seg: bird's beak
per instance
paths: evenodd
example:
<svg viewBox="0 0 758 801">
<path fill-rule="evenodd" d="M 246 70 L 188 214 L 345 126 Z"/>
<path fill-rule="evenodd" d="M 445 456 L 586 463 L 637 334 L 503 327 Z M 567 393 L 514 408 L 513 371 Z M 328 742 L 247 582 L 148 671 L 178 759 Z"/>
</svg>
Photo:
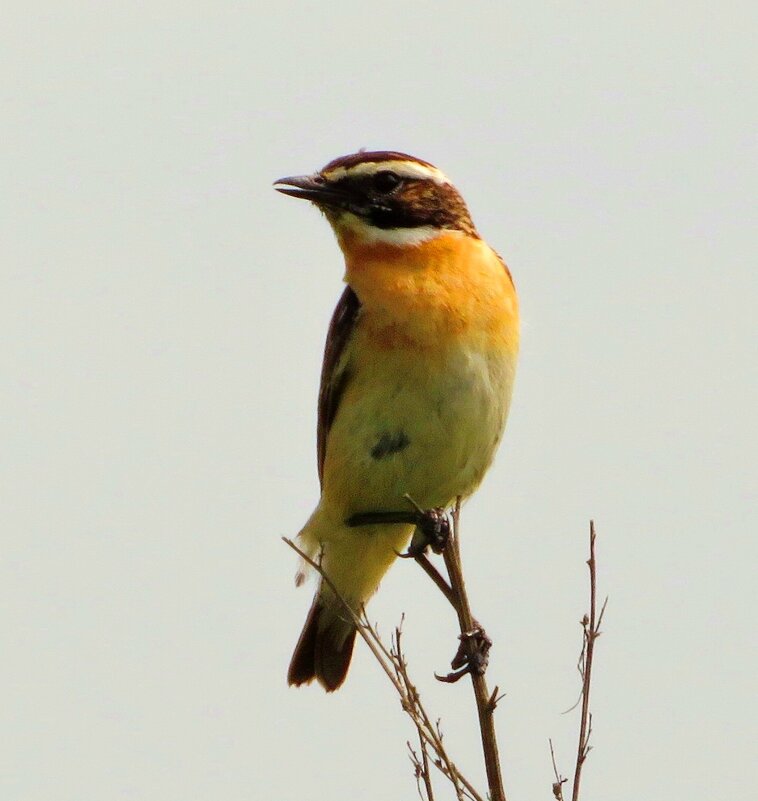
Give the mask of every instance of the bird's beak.
<svg viewBox="0 0 758 801">
<path fill-rule="evenodd" d="M 344 203 L 345 197 L 343 193 L 334 190 L 320 174 L 285 177 L 274 181 L 274 188 L 283 194 L 298 198 L 306 199 L 320 205 L 331 206 L 340 206 Z"/>
</svg>

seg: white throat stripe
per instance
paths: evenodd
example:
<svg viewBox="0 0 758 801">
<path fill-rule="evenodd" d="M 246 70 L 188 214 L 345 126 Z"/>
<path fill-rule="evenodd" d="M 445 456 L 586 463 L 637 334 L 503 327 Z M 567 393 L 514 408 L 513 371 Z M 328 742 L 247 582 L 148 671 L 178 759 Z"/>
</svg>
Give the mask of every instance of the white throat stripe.
<svg viewBox="0 0 758 801">
<path fill-rule="evenodd" d="M 336 232 L 347 231 L 356 234 L 363 244 L 386 244 L 400 247 L 418 245 L 445 234 L 450 234 L 450 230 L 432 226 L 403 227 L 383 229 L 368 223 L 351 213 L 345 212 L 335 221 L 334 225 Z"/>
</svg>

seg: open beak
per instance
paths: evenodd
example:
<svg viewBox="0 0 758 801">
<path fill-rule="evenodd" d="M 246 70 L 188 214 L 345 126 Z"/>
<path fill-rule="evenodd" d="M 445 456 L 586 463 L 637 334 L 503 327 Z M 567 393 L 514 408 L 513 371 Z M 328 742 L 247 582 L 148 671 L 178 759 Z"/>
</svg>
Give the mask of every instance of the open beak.
<svg viewBox="0 0 758 801">
<path fill-rule="evenodd" d="M 285 177 L 274 181 L 274 188 L 278 191 L 289 196 L 306 199 L 320 205 L 341 207 L 345 200 L 344 194 L 329 186 L 326 181 L 319 173 L 312 175 Z"/>
</svg>

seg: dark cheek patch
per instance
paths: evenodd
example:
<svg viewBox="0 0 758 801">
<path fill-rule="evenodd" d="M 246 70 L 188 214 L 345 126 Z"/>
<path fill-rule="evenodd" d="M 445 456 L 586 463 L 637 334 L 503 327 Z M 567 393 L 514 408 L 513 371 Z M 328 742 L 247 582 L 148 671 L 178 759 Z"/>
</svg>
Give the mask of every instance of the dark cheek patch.
<svg viewBox="0 0 758 801">
<path fill-rule="evenodd" d="M 392 434 L 386 432 L 381 435 L 376 443 L 370 451 L 371 457 L 375 460 L 380 460 L 400 452 L 410 445 L 410 440 L 404 432 L 401 431 L 396 433 Z"/>
<path fill-rule="evenodd" d="M 471 235 L 476 235 L 474 227 L 462 198 L 452 186 L 434 184 L 428 181 L 406 181 L 407 185 L 398 193 L 394 193 L 388 197 L 367 192 L 367 217 L 374 226 L 383 229 L 408 228 L 427 226 L 464 231 Z"/>
</svg>

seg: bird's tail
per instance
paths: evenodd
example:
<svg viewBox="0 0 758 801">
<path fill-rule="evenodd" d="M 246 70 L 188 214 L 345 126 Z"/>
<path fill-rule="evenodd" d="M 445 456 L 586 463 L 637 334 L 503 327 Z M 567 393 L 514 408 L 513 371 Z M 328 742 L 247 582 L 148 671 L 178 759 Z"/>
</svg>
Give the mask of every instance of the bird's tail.
<svg viewBox="0 0 758 801">
<path fill-rule="evenodd" d="M 356 634 L 356 628 L 348 613 L 330 591 L 321 586 L 315 597 L 291 660 L 288 672 L 288 684 L 297 686 L 311 682 L 315 677 L 328 693 L 334 691 L 344 683 L 351 660 Z"/>
</svg>

